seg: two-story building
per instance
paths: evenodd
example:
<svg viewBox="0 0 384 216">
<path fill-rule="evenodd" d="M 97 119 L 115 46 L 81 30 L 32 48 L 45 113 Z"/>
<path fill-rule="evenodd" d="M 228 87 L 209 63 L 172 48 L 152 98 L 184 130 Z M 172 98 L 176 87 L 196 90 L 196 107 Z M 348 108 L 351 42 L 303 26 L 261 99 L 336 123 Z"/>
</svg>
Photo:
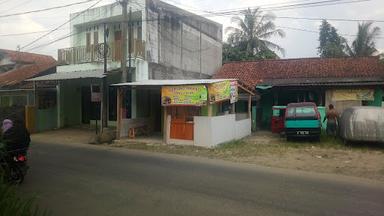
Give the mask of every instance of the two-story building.
<svg viewBox="0 0 384 216">
<path fill-rule="evenodd" d="M 139 0 L 134 2 L 129 1 L 128 8 L 131 12 L 129 21 L 123 22 L 122 7 L 119 3 L 115 3 L 91 9 L 70 15 L 70 27 L 71 31 L 70 48 L 58 49 L 58 62 L 57 73 L 32 79 L 35 83 L 54 82 L 57 90 L 58 127 L 93 123 L 100 115 L 100 104 L 95 97 L 91 97 L 92 93 L 91 88 L 97 92 L 104 76 L 104 47 L 107 47 L 107 75 L 108 85 L 121 82 L 121 58 L 123 49 L 130 53 L 124 63 L 132 66 L 128 76 L 129 81 L 139 81 L 155 79 L 188 79 L 209 78 L 222 66 L 222 25 L 207 19 L 158 0 Z M 126 89 L 124 98 L 125 108 L 124 115 L 128 118 L 138 118 L 150 115 L 159 122 L 161 118 L 160 92 L 148 90 Z M 116 120 L 116 89 L 109 87 L 108 112 L 109 125 L 114 125 Z M 128 37 L 127 42 L 131 42 L 131 49 L 123 46 L 123 38 L 122 27 L 123 23 L 128 24 L 127 33 Z M 138 104 L 147 104 L 146 109 L 137 109 Z M 107 42 L 107 46 L 104 46 L 104 36 Z"/>
</svg>

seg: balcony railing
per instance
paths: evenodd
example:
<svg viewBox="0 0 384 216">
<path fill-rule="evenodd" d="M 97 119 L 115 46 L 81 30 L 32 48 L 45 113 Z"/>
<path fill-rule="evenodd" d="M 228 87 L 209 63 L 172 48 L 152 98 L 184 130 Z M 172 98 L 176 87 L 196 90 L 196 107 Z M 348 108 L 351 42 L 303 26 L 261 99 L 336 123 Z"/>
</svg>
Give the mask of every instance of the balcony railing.
<svg viewBox="0 0 384 216">
<path fill-rule="evenodd" d="M 58 51 L 58 65 L 62 65 L 77 64 L 86 63 L 103 62 L 103 54 L 104 44 L 96 44 L 98 45 L 82 46 L 60 49 Z M 111 61 L 116 61 L 116 62 L 121 60 L 122 52 L 122 41 L 114 41 L 116 42 L 108 43 L 107 49 L 108 48 L 107 60 Z M 131 54 L 132 58 L 140 58 L 145 59 L 145 41 L 135 40 L 132 43 L 132 50 Z M 127 56 L 128 59 L 128 53 Z"/>
</svg>

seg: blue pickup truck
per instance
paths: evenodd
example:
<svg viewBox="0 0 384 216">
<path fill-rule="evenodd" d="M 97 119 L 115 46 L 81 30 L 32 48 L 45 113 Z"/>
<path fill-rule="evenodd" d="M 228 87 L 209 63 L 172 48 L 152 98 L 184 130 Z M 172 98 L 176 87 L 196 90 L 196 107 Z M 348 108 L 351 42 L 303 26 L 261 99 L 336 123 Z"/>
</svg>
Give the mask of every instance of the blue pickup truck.
<svg viewBox="0 0 384 216">
<path fill-rule="evenodd" d="M 285 117 L 285 131 L 287 140 L 291 140 L 292 138 L 299 137 L 306 137 L 311 138 L 316 140 L 320 140 L 321 130 L 321 119 L 320 114 L 317 108 L 316 104 L 309 102 L 305 102 L 303 103 L 291 103 L 287 105 Z"/>
</svg>

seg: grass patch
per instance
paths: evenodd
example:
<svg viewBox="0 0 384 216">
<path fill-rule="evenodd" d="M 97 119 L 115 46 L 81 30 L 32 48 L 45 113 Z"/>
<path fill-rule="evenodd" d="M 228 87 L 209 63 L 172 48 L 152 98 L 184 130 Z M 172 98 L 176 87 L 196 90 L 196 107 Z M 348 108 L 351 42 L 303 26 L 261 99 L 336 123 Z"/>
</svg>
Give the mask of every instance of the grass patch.
<svg viewBox="0 0 384 216">
<path fill-rule="evenodd" d="M 248 144 L 243 140 L 236 140 L 232 141 L 218 145 L 216 148 L 218 150 L 226 150 L 236 148 L 244 147 L 244 146 Z"/>
<path fill-rule="evenodd" d="M 40 210 L 33 200 L 29 198 L 25 198 L 17 191 L 15 187 L 4 183 L 0 183 L 0 215 L 3 216 L 43 216 L 50 215 L 45 211 Z"/>
<path fill-rule="evenodd" d="M 282 142 L 282 144 L 288 147 L 297 148 L 304 148 L 313 146 L 321 148 L 346 149 L 348 147 L 344 145 L 342 140 L 338 137 L 333 137 L 322 134 L 320 140 L 321 141 L 313 141 L 306 139 L 297 140 L 291 141 L 286 141 Z"/>
</svg>

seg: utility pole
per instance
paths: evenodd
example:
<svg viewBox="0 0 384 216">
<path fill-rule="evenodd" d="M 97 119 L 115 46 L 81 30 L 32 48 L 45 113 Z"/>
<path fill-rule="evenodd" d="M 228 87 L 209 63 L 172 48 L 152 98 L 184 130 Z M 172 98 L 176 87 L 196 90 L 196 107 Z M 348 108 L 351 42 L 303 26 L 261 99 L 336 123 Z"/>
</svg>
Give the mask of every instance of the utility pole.
<svg viewBox="0 0 384 216">
<path fill-rule="evenodd" d="M 201 79 L 202 77 L 202 24 L 200 20 L 199 27 L 199 48 L 200 58 L 199 63 L 200 63 L 199 67 L 200 66 L 199 70 L 200 70 L 199 78 Z"/>
<path fill-rule="evenodd" d="M 108 46 L 107 44 L 108 30 L 105 22 L 104 25 L 104 40 L 103 49 L 104 69 L 104 77 L 102 78 L 101 95 L 101 131 L 103 131 L 103 127 L 104 128 L 108 127 L 108 114 L 107 110 L 108 98 L 108 89 L 107 77 L 108 73 L 107 68 L 107 62 Z"/>
<path fill-rule="evenodd" d="M 122 9 L 123 19 L 121 24 L 122 26 L 122 44 L 121 65 L 121 82 L 127 82 L 128 80 L 126 64 L 127 56 L 127 8 L 128 0 L 121 0 L 119 1 L 122 7 Z"/>
<path fill-rule="evenodd" d="M 129 30 L 128 35 L 129 33 L 128 48 L 128 53 L 129 57 L 128 68 L 128 72 L 130 76 L 130 81 L 133 81 L 132 68 L 131 64 L 132 50 L 132 9 L 130 6 L 129 13 L 129 19 L 128 24 Z"/>
</svg>

